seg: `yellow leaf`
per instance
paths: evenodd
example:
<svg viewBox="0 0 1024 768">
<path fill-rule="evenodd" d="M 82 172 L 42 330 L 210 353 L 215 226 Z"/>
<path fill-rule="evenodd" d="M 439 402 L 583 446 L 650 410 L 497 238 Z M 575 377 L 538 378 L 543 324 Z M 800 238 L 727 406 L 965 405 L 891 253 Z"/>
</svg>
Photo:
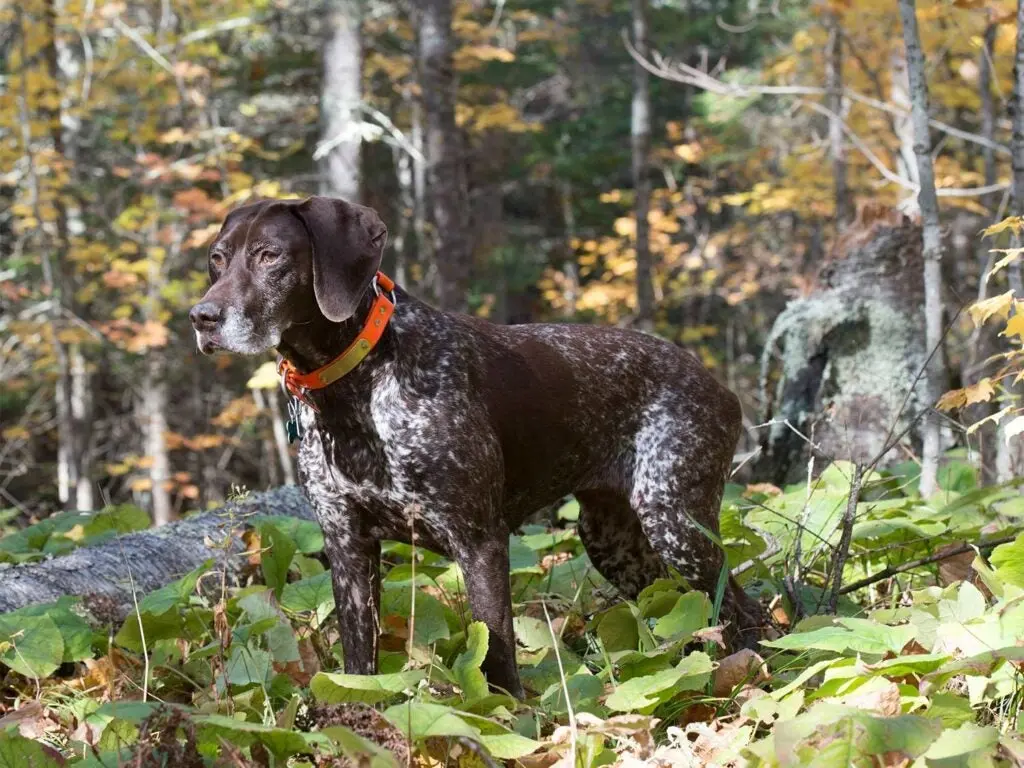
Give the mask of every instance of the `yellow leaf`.
<svg viewBox="0 0 1024 768">
<path fill-rule="evenodd" d="M 966 403 L 966 389 L 958 389 L 947 392 L 941 396 L 936 405 L 939 410 L 948 411 L 963 407 Z"/>
<path fill-rule="evenodd" d="M 1 434 L 5 440 L 11 440 L 9 441 L 29 439 L 31 433 L 25 428 L 21 426 L 15 426 L 4 429 Z"/>
<path fill-rule="evenodd" d="M 683 160 L 688 163 L 695 164 L 701 161 L 703 154 L 703 150 L 697 142 L 692 142 L 687 144 L 682 144 L 674 147 L 674 153 Z"/>
<path fill-rule="evenodd" d="M 630 217 L 620 217 L 614 221 L 614 229 L 617 234 L 622 237 L 629 237 L 635 235 L 636 229 L 635 220 Z"/>
<path fill-rule="evenodd" d="M 1013 304 L 1013 291 L 1011 290 L 1000 295 L 978 302 L 968 309 L 970 315 L 977 326 L 981 326 L 990 318 L 997 315 L 1004 319 L 1008 317 L 1010 309 Z"/>
<path fill-rule="evenodd" d="M 1024 302 L 1017 302 L 1018 305 L 1016 313 L 1008 321 L 1005 329 L 1001 335 L 1006 337 L 1015 336 L 1020 337 L 1024 340 L 1024 311 L 1022 311 Z"/>
<path fill-rule="evenodd" d="M 1015 216 L 1010 216 L 1002 221 L 987 228 L 982 231 L 982 237 L 989 237 L 1000 233 L 1009 230 L 1018 235 L 1024 228 L 1024 218 Z"/>
<path fill-rule="evenodd" d="M 280 378 L 278 374 L 276 365 L 271 361 L 267 361 L 261 365 L 248 381 L 246 387 L 252 389 L 273 389 L 280 385 Z"/>
<path fill-rule="evenodd" d="M 82 540 L 86 534 L 82 524 L 77 524 L 64 533 L 64 537 L 76 542 Z"/>
<path fill-rule="evenodd" d="M 1011 405 L 1004 408 L 998 412 L 990 415 L 973 424 L 967 429 L 966 434 L 970 435 L 977 431 L 982 425 L 991 422 L 998 424 L 1005 415 L 1014 410 L 1014 406 Z"/>
<path fill-rule="evenodd" d="M 1019 258 L 1024 251 L 1024 248 L 1010 248 L 1008 249 L 992 249 L 991 253 L 1001 253 L 1005 254 L 1000 260 L 995 263 L 990 271 L 985 277 L 986 282 L 995 274 L 1008 265 Z"/>
</svg>

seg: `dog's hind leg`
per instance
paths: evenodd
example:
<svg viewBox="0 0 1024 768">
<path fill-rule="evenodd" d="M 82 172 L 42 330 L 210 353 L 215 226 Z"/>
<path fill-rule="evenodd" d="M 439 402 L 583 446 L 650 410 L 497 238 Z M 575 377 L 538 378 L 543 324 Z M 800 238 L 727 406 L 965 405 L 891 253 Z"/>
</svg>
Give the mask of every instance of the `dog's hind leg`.
<svg viewBox="0 0 1024 768">
<path fill-rule="evenodd" d="M 719 537 L 720 504 L 731 459 L 732 443 L 721 434 L 665 429 L 666 418 L 658 418 L 637 435 L 637 453 L 630 501 L 648 541 L 667 566 L 676 570 L 695 589 L 703 591 L 714 601 L 727 564 Z M 755 648 L 768 622 L 759 604 L 750 598 L 730 575 L 726 574 L 719 621 L 727 624 L 726 639 L 734 651 L 743 646 Z"/>
<path fill-rule="evenodd" d="M 662 560 L 650 544 L 625 494 L 603 490 L 579 491 L 576 496 L 580 504 L 579 533 L 591 562 L 597 570 L 624 598 L 633 599 L 657 578 L 668 574 Z"/>
</svg>

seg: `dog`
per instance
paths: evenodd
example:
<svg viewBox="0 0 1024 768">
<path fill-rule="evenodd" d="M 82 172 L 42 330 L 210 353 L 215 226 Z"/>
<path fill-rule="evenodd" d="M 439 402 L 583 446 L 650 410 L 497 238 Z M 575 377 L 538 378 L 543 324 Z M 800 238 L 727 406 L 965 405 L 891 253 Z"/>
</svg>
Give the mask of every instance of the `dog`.
<svg viewBox="0 0 1024 768">
<path fill-rule="evenodd" d="M 200 351 L 257 354 L 277 348 L 285 383 L 297 399 L 302 436 L 298 454 L 299 479 L 322 527 L 338 614 L 346 673 L 375 673 L 379 628 L 380 540 L 415 541 L 452 559 L 462 568 L 473 618 L 487 624 L 490 639 L 483 669 L 491 686 L 524 697 L 517 667 L 509 577 L 509 536 L 532 513 L 571 493 L 580 501 L 579 534 L 594 567 L 628 599 L 673 568 L 693 586 L 714 596 L 725 564 L 717 536 L 720 501 L 741 429 L 740 402 L 689 353 L 653 336 L 623 329 L 572 324 L 497 325 L 469 316 L 440 311 L 413 297 L 378 272 L 388 231 L 374 210 L 333 198 L 313 197 L 304 200 L 258 201 L 235 209 L 226 218 L 209 251 L 210 289 L 189 314 Z M 730 644 L 751 646 L 764 623 L 761 607 L 729 576 L 720 610 Z"/>
</svg>

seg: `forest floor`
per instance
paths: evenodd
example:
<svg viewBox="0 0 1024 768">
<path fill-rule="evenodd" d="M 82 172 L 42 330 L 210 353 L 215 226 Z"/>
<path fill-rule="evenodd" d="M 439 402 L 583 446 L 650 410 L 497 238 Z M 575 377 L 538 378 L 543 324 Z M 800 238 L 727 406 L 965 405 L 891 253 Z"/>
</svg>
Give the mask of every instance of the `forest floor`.
<svg viewBox="0 0 1024 768">
<path fill-rule="evenodd" d="M 714 597 L 688 591 L 680 580 L 661 579 L 632 602 L 619 601 L 590 565 L 575 528 L 578 506 L 570 500 L 549 525 L 530 525 L 510 540 L 519 665 L 529 697 L 523 702 L 489 691 L 479 668 L 489 643 L 485 625 L 470 621 L 459 568 L 431 552 L 391 542 L 384 546 L 380 675 L 343 675 L 329 576 L 319 555 L 323 539 L 316 524 L 295 519 L 264 520 L 247 531 L 250 577 L 243 587 L 229 587 L 217 577 L 216 560 L 139 599 L 135 613 L 115 626 L 97 627 L 80 618 L 71 599 L 0 615 L 0 766 L 375 766 L 423 765 L 622 766 L 835 765 L 933 766 L 1024 765 L 1024 499 L 1015 485 L 980 489 L 969 465 L 953 460 L 941 472 L 942 493 L 928 503 L 916 496 L 910 467 L 868 474 L 847 526 L 852 466 L 832 464 L 814 482 L 781 489 L 766 484 L 728 487 L 720 526 L 730 562 L 750 593 L 760 595 L 786 634 L 763 644 L 761 654 L 727 655 L 719 645 Z M 139 526 L 139 516 L 120 507 L 66 524 L 11 531 L 0 540 L 0 561 L 29 562 Z M 843 571 L 834 615 L 829 612 L 837 562 Z M 848 557 L 837 556 L 847 528 Z"/>
</svg>

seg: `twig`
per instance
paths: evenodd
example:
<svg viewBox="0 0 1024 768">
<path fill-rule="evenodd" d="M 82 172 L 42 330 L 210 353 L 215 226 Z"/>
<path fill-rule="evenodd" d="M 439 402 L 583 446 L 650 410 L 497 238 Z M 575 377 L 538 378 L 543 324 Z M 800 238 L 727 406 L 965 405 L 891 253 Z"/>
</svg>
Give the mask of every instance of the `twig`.
<svg viewBox="0 0 1024 768">
<path fill-rule="evenodd" d="M 855 463 L 854 467 L 850 493 L 845 514 L 842 521 L 842 532 L 839 544 L 834 554 L 833 561 L 833 587 L 829 601 L 828 611 L 831 615 L 836 613 L 842 581 L 843 570 L 848 558 L 853 528 L 856 516 L 856 510 L 859 500 L 864 472 L 864 466 L 860 463 Z"/>
<path fill-rule="evenodd" d="M 559 649 L 559 640 L 554 631 L 546 604 L 546 600 L 542 599 L 542 605 L 549 632 L 552 639 L 563 695 L 565 699 L 570 731 L 570 756 L 569 765 L 573 766 L 577 765 L 577 725 L 574 711 L 568 689 L 566 677 Z"/>
<path fill-rule="evenodd" d="M 121 547 L 121 554 L 126 566 L 129 580 L 130 589 L 140 634 L 140 639 L 144 661 L 144 677 L 142 689 L 142 701 L 145 702 L 148 698 L 148 686 L 150 675 L 150 661 L 139 604 L 137 598 L 137 593 L 131 568 L 123 549 L 123 544 Z"/>
<path fill-rule="evenodd" d="M 144 53 L 159 66 L 173 76 L 177 77 L 172 64 L 134 29 L 126 24 L 118 17 L 114 17 L 112 22 L 114 27 L 132 42 Z"/>
<path fill-rule="evenodd" d="M 941 561 L 973 550 L 975 546 L 979 549 L 990 549 L 1001 544 L 1009 543 L 1016 540 L 1019 534 L 1010 534 L 975 545 L 971 544 L 966 544 L 951 550 L 921 558 L 895 566 L 889 566 L 878 572 L 841 588 L 838 594 L 843 595 L 898 574 L 932 563 Z"/>
</svg>

